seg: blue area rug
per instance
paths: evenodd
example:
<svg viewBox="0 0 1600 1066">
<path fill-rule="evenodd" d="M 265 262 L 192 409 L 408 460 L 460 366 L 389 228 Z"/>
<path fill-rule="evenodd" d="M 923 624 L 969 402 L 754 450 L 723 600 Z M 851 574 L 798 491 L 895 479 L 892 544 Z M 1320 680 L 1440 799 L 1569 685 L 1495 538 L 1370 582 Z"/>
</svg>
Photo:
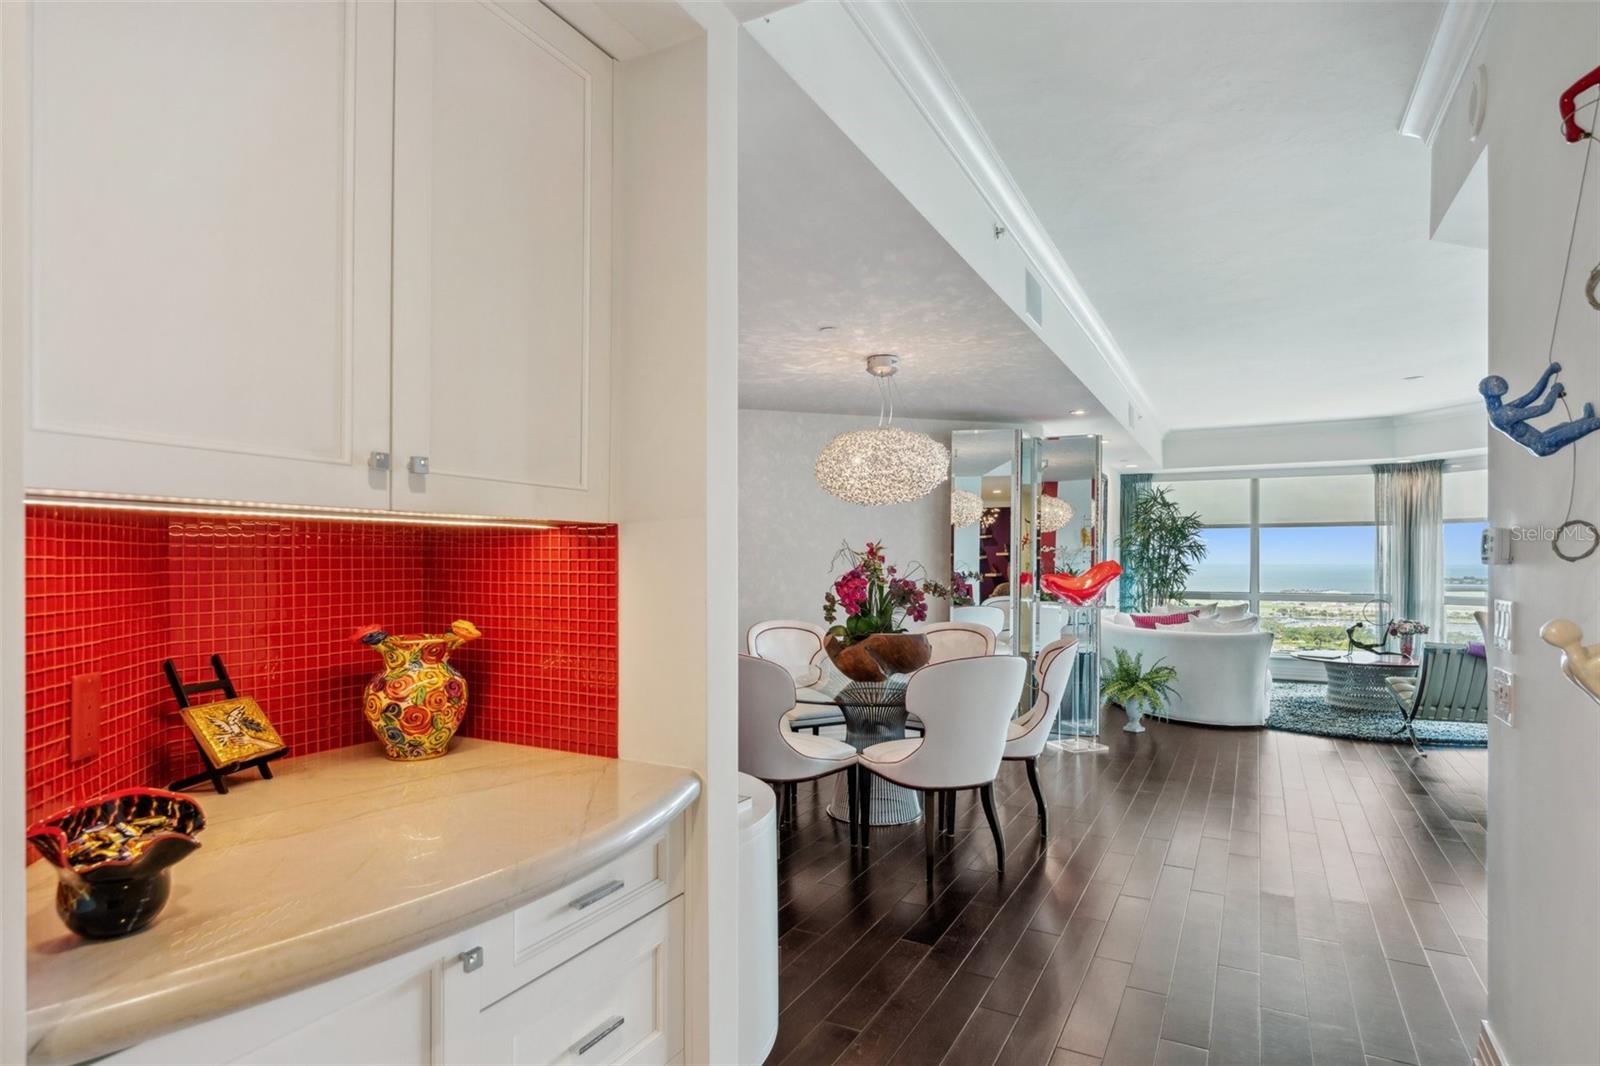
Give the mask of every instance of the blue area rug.
<svg viewBox="0 0 1600 1066">
<path fill-rule="evenodd" d="M 1407 743 L 1400 712 L 1352 712 L 1334 709 L 1325 700 L 1325 686 L 1315 683 L 1276 681 L 1273 685 L 1267 728 L 1312 735 L 1384 742 Z M 1422 722 L 1414 725 L 1418 741 L 1423 747 L 1485 747 L 1487 743 L 1487 724 L 1474 723 Z"/>
</svg>

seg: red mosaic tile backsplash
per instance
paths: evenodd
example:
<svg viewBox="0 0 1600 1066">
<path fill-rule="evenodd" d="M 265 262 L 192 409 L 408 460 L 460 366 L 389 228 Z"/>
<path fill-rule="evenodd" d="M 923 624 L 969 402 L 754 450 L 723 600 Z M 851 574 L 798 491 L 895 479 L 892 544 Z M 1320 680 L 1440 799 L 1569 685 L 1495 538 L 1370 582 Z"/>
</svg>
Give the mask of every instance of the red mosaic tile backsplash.
<svg viewBox="0 0 1600 1066">
<path fill-rule="evenodd" d="M 476 623 L 484 637 L 452 654 L 472 693 L 462 735 L 613 757 L 617 746 L 616 527 L 540 529 L 408 526 L 366 522 L 181 515 L 31 506 L 27 518 L 27 800 L 30 819 L 104 791 L 135 785 L 163 785 L 200 767 L 160 668 L 171 657 L 186 680 L 208 679 L 210 655 L 220 653 L 240 693 L 257 699 L 296 756 L 375 740 L 361 713 L 361 688 L 382 663 L 374 651 L 349 639 L 356 630 L 375 623 L 393 632 L 441 632 L 457 617 Z M 98 756 L 73 765 L 68 742 L 72 677 L 89 672 L 102 674 L 102 721 Z"/>
</svg>

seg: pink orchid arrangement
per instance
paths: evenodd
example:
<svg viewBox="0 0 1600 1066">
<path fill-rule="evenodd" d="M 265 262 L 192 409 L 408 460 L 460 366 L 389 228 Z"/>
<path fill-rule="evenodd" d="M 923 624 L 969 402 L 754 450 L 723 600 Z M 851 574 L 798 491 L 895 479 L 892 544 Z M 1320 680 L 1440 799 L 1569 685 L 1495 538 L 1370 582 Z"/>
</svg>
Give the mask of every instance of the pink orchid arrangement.
<svg viewBox="0 0 1600 1066">
<path fill-rule="evenodd" d="M 927 620 L 928 596 L 949 597 L 949 589 L 923 576 L 923 566 L 914 563 L 905 575 L 888 562 L 881 543 L 869 542 L 862 551 L 844 544 L 835 559 L 835 566 L 844 565 L 849 567 L 825 595 L 823 616 L 832 627 L 829 632 L 848 644 L 875 634 L 902 632 L 905 621 L 920 622 Z M 845 616 L 843 624 L 836 624 L 841 610 Z"/>
</svg>

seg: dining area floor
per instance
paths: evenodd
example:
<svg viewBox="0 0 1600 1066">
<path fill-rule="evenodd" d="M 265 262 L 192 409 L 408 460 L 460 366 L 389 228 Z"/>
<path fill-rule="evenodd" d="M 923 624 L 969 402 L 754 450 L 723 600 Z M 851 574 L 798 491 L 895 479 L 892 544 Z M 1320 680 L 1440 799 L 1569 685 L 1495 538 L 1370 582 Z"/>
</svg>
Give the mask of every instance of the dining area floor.
<svg viewBox="0 0 1600 1066">
<path fill-rule="evenodd" d="M 1126 733 L 1112 713 L 1100 738 L 1109 752 L 1073 755 L 1048 748 L 1038 767 L 1050 817 L 1042 840 L 1034 797 L 1021 764 L 1005 763 L 995 789 L 1007 852 L 1004 875 L 996 872 L 995 842 L 971 792 L 960 795 L 954 838 L 946 838 L 927 877 L 921 823 L 877 829 L 867 850 L 851 850 L 847 827 L 826 814 L 831 782 L 800 784 L 796 817 L 782 832 L 779 860 L 780 1029 L 767 1063 L 1046 1064 L 1050 1066 L 1337 1063 L 1468 1063 L 1486 1001 L 1486 752 L 1438 749 L 1423 758 L 1404 746 L 1153 721 L 1145 734 Z"/>
</svg>

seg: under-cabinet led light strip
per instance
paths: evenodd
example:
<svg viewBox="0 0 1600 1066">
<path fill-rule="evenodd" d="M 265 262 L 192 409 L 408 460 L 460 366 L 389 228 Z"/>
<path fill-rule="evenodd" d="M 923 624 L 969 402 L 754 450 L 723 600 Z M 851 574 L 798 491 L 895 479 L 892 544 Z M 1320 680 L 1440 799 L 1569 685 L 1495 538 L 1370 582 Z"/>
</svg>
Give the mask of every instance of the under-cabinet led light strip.
<svg viewBox="0 0 1600 1066">
<path fill-rule="evenodd" d="M 24 503 L 85 509 L 102 509 L 209 516 L 336 521 L 355 521 L 387 524 L 456 527 L 535 529 L 563 529 L 600 528 L 604 523 L 527 520 L 488 516 L 297 505 L 268 505 L 237 501 L 121 495 L 117 494 L 34 489 L 26 491 Z"/>
</svg>

